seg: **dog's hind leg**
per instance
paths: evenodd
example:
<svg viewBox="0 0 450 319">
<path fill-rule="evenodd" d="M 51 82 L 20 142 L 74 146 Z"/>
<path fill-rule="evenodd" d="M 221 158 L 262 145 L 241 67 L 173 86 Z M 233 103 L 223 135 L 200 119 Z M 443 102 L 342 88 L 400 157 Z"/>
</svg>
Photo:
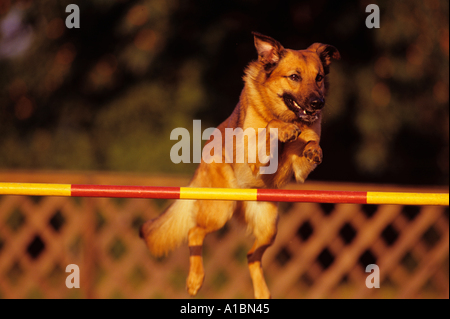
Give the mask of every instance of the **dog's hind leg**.
<svg viewBox="0 0 450 319">
<path fill-rule="evenodd" d="M 189 259 L 190 263 L 189 274 L 186 282 L 187 286 L 188 293 L 193 296 L 195 296 L 202 285 L 204 277 L 204 270 L 203 266 L 202 255 L 203 241 L 206 235 L 206 232 L 204 228 L 197 226 L 189 231 L 188 239 L 190 255 Z"/>
<path fill-rule="evenodd" d="M 250 230 L 256 238 L 253 246 L 247 255 L 249 269 L 253 284 L 255 298 L 260 299 L 267 299 L 271 297 L 269 290 L 265 281 L 261 264 L 262 257 L 265 251 L 273 242 L 276 236 L 278 215 L 277 210 L 277 204 L 270 202 L 245 202 L 245 216 Z"/>
<path fill-rule="evenodd" d="M 188 234 L 188 241 L 190 253 L 190 264 L 189 273 L 186 284 L 188 293 L 193 296 L 197 294 L 202 285 L 204 277 L 204 270 L 202 256 L 203 241 L 206 235 L 223 227 L 233 214 L 236 205 L 236 201 L 197 200 L 196 204 L 198 207 L 196 218 L 197 225 L 195 227 L 191 228 Z"/>
</svg>

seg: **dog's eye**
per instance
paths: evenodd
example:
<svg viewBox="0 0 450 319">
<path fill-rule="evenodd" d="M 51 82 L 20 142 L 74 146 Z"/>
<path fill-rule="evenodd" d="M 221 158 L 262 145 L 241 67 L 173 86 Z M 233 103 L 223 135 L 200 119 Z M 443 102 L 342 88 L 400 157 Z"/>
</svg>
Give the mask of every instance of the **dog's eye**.
<svg viewBox="0 0 450 319">
<path fill-rule="evenodd" d="M 297 81 L 296 82 L 300 80 L 300 79 L 299 75 L 295 74 L 293 74 L 289 76 L 289 79 L 293 81 Z"/>
<path fill-rule="evenodd" d="M 318 74 L 316 78 L 316 82 L 318 82 L 322 81 L 324 77 L 322 75 Z"/>
</svg>

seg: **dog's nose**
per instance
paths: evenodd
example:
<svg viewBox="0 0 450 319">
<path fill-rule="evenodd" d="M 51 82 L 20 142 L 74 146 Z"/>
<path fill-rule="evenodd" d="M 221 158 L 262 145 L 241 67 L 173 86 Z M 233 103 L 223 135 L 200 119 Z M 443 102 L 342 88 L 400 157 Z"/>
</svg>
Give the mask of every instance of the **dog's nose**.
<svg viewBox="0 0 450 319">
<path fill-rule="evenodd" d="M 310 102 L 310 106 L 314 109 L 319 109 L 323 108 L 324 104 L 325 104 L 325 100 L 322 98 L 312 98 Z"/>
</svg>

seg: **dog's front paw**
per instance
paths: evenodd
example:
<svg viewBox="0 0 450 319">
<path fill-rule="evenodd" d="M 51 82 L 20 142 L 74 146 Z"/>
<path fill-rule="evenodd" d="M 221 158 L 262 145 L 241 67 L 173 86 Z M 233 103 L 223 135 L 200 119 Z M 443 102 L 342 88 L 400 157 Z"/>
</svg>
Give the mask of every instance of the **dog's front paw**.
<svg viewBox="0 0 450 319">
<path fill-rule="evenodd" d="M 281 127 L 278 131 L 278 139 L 283 143 L 294 141 L 296 140 L 301 133 L 301 131 L 297 125 L 288 123 Z"/>
<path fill-rule="evenodd" d="M 318 144 L 316 143 L 309 143 L 305 148 L 303 155 L 310 163 L 315 164 L 320 164 L 322 161 L 323 157 L 322 150 Z"/>
</svg>

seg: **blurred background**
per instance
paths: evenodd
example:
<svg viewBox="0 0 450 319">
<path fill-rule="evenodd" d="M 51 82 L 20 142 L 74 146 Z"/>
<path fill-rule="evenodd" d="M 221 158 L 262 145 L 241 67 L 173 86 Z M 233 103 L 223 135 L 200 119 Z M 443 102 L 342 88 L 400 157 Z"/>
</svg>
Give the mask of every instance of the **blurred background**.
<svg viewBox="0 0 450 319">
<path fill-rule="evenodd" d="M 331 87 L 324 116 L 322 147 L 324 151 L 324 162 L 309 178 L 317 180 L 354 181 L 405 184 L 448 184 L 448 102 L 449 68 L 448 0 L 376 1 L 381 11 L 381 29 L 367 29 L 365 7 L 372 1 L 247 1 L 101 0 L 77 1 L 81 14 L 80 29 L 65 28 L 66 6 L 74 1 L 23 1 L 1 0 L 0 10 L 0 168 L 127 171 L 146 173 L 192 173 L 196 164 L 174 164 L 169 160 L 170 149 L 177 142 L 169 140 L 170 132 L 178 126 L 192 130 L 192 119 L 202 119 L 202 129 L 219 125 L 234 109 L 243 86 L 242 77 L 245 66 L 257 57 L 250 31 L 257 31 L 275 38 L 288 48 L 303 49 L 315 42 L 331 44 L 339 49 L 342 59 L 332 65 L 330 77 Z"/>
<path fill-rule="evenodd" d="M 336 46 L 343 59 L 333 62 L 329 76 L 330 90 L 324 112 L 322 142 L 324 160 L 304 185 L 291 184 L 286 187 L 301 189 L 448 192 L 449 174 L 449 2 L 445 0 L 280 1 L 134 0 L 0 0 L 0 182 L 46 182 L 50 183 L 185 186 L 198 164 L 172 164 L 170 132 L 180 126 L 192 131 L 192 119 L 202 120 L 202 129 L 217 126 L 232 113 L 243 87 L 243 69 L 257 57 L 251 32 L 256 31 L 275 38 L 288 48 L 303 49 L 316 41 Z M 184 287 L 188 269 L 188 247 L 179 248 L 167 258 L 154 259 L 136 234 L 143 221 L 158 216 L 171 202 L 164 200 L 0 196 L 0 298 L 188 298 Z M 263 259 L 268 284 L 275 298 L 449 298 L 449 214 L 448 207 L 385 205 L 361 205 L 297 203 L 280 205 L 281 214 L 278 239 Z M 251 298 L 253 294 L 245 257 L 252 244 L 243 227 L 232 219 L 222 230 L 207 237 L 204 248 L 206 279 L 198 298 Z M 381 269 L 381 289 L 367 289 L 365 267 L 375 262 Z M 64 285 L 68 263 L 80 265 L 81 289 L 69 289 Z M 80 28 L 67 29 L 65 6 L 75 2 L 80 8 Z M 376 3 L 380 9 L 380 29 L 366 28 L 366 5 Z"/>
</svg>

